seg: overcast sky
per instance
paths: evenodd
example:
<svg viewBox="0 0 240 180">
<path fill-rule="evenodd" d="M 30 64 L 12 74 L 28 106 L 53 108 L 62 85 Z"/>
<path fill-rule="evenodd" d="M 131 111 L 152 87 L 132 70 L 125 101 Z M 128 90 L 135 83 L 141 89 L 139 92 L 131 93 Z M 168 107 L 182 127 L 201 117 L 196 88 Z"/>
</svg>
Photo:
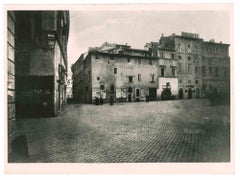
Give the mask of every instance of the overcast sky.
<svg viewBox="0 0 240 180">
<path fill-rule="evenodd" d="M 80 55 L 88 50 L 88 47 L 100 46 L 103 42 L 118 43 L 124 44 L 126 43 L 134 48 L 139 48 L 143 50 L 145 43 L 152 41 L 158 41 L 162 33 L 166 36 L 175 33 L 180 35 L 182 31 L 187 32 L 197 33 L 206 40 L 214 39 L 217 42 L 221 41 L 225 43 L 230 43 L 229 14 L 225 11 L 147 11 L 92 11 L 84 10 L 82 11 L 70 11 L 70 31 L 68 45 L 68 60 L 69 68 L 78 59 Z"/>
</svg>

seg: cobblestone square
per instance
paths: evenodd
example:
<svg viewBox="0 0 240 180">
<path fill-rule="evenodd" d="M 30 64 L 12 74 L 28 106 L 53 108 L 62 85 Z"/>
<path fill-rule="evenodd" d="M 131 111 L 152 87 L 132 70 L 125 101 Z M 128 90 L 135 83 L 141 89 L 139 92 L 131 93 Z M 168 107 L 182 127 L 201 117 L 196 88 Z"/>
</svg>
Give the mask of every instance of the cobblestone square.
<svg viewBox="0 0 240 180">
<path fill-rule="evenodd" d="M 230 162 L 230 107 L 225 105 L 211 106 L 207 100 L 199 99 L 192 99 L 190 100 L 162 101 L 127 103 L 115 103 L 112 107 L 108 104 L 101 105 L 85 104 L 70 104 L 58 117 L 52 118 L 43 118 L 17 119 L 18 133 L 26 135 L 28 144 L 29 160 L 21 160 L 21 162 L 43 162 L 96 163 L 128 163 L 157 162 Z"/>
</svg>

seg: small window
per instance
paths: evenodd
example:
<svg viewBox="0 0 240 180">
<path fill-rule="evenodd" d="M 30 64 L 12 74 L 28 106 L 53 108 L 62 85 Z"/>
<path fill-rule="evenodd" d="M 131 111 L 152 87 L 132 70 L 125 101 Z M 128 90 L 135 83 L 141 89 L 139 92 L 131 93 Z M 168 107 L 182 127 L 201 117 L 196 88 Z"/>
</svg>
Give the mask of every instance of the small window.
<svg viewBox="0 0 240 180">
<path fill-rule="evenodd" d="M 190 44 L 188 44 L 187 47 L 190 48 Z"/>
<path fill-rule="evenodd" d="M 192 65 L 190 64 L 187 65 L 188 73 L 191 73 L 192 71 Z"/>
<path fill-rule="evenodd" d="M 176 72 L 175 68 L 172 68 L 172 76 L 175 77 L 176 76 Z"/>
<path fill-rule="evenodd" d="M 129 76 L 129 83 L 132 83 L 133 81 L 133 77 L 131 76 Z"/>
<path fill-rule="evenodd" d="M 100 87 L 101 90 L 104 90 L 105 86 L 104 88 L 104 84 L 101 84 Z"/>
<path fill-rule="evenodd" d="M 161 76 L 164 77 L 165 73 L 165 68 L 161 68 Z"/>
<path fill-rule="evenodd" d="M 100 77 L 97 77 L 97 80 L 100 80 Z"/>
<path fill-rule="evenodd" d="M 117 68 L 114 68 L 114 74 L 117 74 Z"/>
<path fill-rule="evenodd" d="M 132 87 L 128 87 L 128 93 L 132 93 L 133 91 Z"/>
<path fill-rule="evenodd" d="M 154 78 L 155 74 L 151 74 L 151 82 L 154 82 Z"/>
<path fill-rule="evenodd" d="M 182 58 L 181 54 L 180 56 L 179 54 L 178 59 L 181 60 Z"/>
<path fill-rule="evenodd" d="M 188 84 L 191 84 L 191 80 L 188 80 Z"/>
<path fill-rule="evenodd" d="M 141 81 L 141 74 L 138 74 L 138 81 Z"/>
<path fill-rule="evenodd" d="M 198 67 L 195 67 L 195 74 L 198 74 Z"/>
<path fill-rule="evenodd" d="M 195 80 L 195 83 L 198 84 L 198 80 Z"/>
<path fill-rule="evenodd" d="M 182 83 L 182 79 L 179 79 L 179 83 Z"/>
<path fill-rule="evenodd" d="M 188 56 L 188 61 L 191 61 L 191 56 Z"/>
<path fill-rule="evenodd" d="M 173 59 L 175 58 L 175 57 L 173 53 L 171 55 L 172 60 Z"/>
</svg>

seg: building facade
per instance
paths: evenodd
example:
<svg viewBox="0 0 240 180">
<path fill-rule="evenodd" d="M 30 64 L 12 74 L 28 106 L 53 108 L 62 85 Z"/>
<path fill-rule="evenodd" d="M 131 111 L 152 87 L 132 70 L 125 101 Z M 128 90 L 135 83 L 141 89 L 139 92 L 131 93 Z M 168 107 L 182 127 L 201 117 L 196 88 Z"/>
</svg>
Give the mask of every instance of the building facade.
<svg viewBox="0 0 240 180">
<path fill-rule="evenodd" d="M 218 43 L 214 42 L 214 40 L 210 40 L 209 42 L 205 41 L 203 42 L 202 73 L 202 91 L 204 96 L 214 91 L 217 91 L 230 96 L 230 65 L 229 48 L 229 44 L 223 44 L 222 42 Z M 226 97 L 229 98 L 231 97 Z"/>
<path fill-rule="evenodd" d="M 133 49 L 129 46 L 123 45 L 105 43 L 101 48 L 91 48 L 87 54 L 82 54 L 75 64 L 72 66 L 73 78 L 73 98 L 78 101 L 86 103 L 90 103 L 94 101 L 96 97 L 100 98 L 100 97 L 107 101 L 112 97 L 118 101 L 129 101 L 127 102 L 145 100 L 147 95 L 151 100 L 157 99 L 158 79 L 158 59 L 150 56 L 148 51 L 140 49 Z"/>
<path fill-rule="evenodd" d="M 7 43 L 8 81 L 7 85 L 8 105 L 8 152 L 10 155 L 13 151 L 13 146 L 15 141 L 18 137 L 17 127 L 16 122 L 18 118 L 30 116 L 57 115 L 66 104 L 65 95 L 65 85 L 67 65 L 67 46 L 69 27 L 69 15 L 68 11 L 7 11 Z"/>
<path fill-rule="evenodd" d="M 15 11 L 16 21 L 16 50 L 15 54 L 16 60 L 15 59 L 16 91 L 16 114 L 18 117 L 46 115 L 52 115 L 56 116 L 64 107 L 66 103 L 66 87 L 67 65 L 67 45 L 69 30 L 69 15 L 68 11 Z"/>
<path fill-rule="evenodd" d="M 159 42 L 155 42 L 145 43 L 144 50 L 134 49 L 127 45 L 123 45 L 104 43 L 101 47 L 95 48 L 91 48 L 88 53 L 82 54 L 76 63 L 72 66 L 73 78 L 73 98 L 82 102 L 86 102 L 90 103 L 96 97 L 103 97 L 107 100 L 112 94 L 115 98 L 124 99 L 127 101 L 143 100 L 148 96 L 152 99 L 163 99 L 163 93 L 170 90 L 170 95 L 180 99 L 187 98 L 196 98 L 205 97 L 214 90 L 221 91 L 230 94 L 230 58 L 228 52 L 229 45 L 221 42 L 217 43 L 212 41 L 209 42 L 205 41 L 197 34 L 182 32 L 181 36 L 174 34 L 167 36 L 161 35 Z M 149 77 L 152 77 L 152 81 L 149 81 Z"/>
</svg>

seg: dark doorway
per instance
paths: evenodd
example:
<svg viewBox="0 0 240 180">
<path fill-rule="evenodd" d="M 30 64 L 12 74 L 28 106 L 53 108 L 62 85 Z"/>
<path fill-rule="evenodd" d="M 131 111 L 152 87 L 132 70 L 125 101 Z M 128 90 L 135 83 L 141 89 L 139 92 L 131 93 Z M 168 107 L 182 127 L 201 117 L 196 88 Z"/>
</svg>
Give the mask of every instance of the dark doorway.
<svg viewBox="0 0 240 180">
<path fill-rule="evenodd" d="M 179 96 L 178 94 L 179 98 L 179 99 L 183 99 L 183 89 L 181 87 L 179 90 Z"/>
<path fill-rule="evenodd" d="M 156 88 L 149 88 L 149 100 L 155 100 L 157 96 L 157 92 Z"/>
<path fill-rule="evenodd" d="M 192 89 L 190 87 L 188 90 L 188 98 L 191 99 L 192 97 Z"/>
<path fill-rule="evenodd" d="M 140 95 L 140 90 L 138 89 L 136 89 L 136 97 L 139 97 Z"/>
<path fill-rule="evenodd" d="M 130 92 L 128 95 L 128 102 L 131 102 L 132 100 L 132 96 Z"/>
</svg>

